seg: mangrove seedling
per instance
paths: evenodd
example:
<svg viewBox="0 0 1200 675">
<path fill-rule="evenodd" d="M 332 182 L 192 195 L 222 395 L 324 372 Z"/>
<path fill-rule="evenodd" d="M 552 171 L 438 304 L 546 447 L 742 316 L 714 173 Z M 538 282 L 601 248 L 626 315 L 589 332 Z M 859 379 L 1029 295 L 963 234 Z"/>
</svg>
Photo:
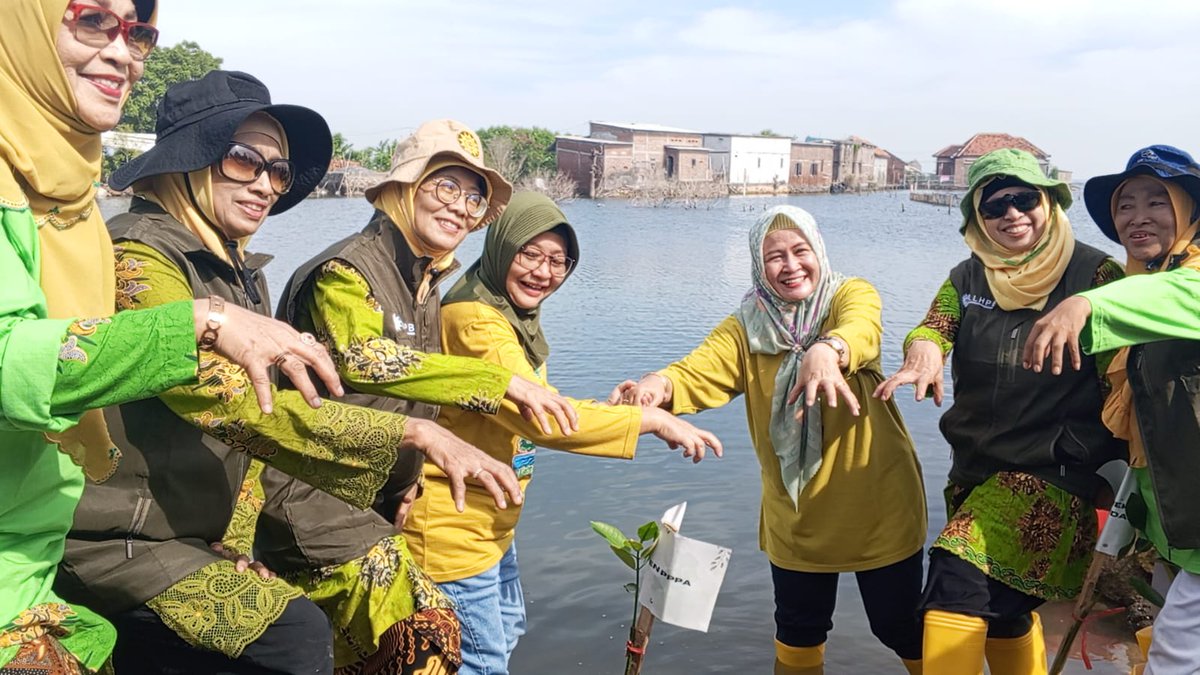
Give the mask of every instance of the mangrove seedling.
<svg viewBox="0 0 1200 675">
<path fill-rule="evenodd" d="M 606 541 L 615 555 L 628 567 L 634 571 L 634 581 L 624 585 L 625 590 L 633 594 L 633 612 L 630 625 L 630 637 L 627 646 L 626 673 L 639 673 L 645 646 L 648 641 L 651 618 L 647 610 L 645 620 L 639 622 L 639 601 L 642 568 L 649 562 L 652 553 L 658 543 L 659 533 L 658 521 L 647 522 L 637 529 L 637 537 L 628 537 L 618 528 L 610 524 L 591 520 L 591 528 Z"/>
</svg>

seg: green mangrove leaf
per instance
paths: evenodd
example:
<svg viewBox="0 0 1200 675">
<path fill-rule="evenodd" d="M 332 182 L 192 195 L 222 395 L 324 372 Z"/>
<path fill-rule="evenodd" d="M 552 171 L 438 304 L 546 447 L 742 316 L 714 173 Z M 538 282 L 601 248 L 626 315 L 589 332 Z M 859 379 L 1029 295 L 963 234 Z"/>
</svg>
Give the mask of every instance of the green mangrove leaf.
<svg viewBox="0 0 1200 675">
<path fill-rule="evenodd" d="M 658 521 L 651 521 L 644 524 L 638 528 L 637 532 L 639 539 L 643 542 L 654 540 L 658 538 L 659 534 L 659 526 Z"/>
<path fill-rule="evenodd" d="M 611 546 L 612 551 L 616 554 L 618 558 L 622 560 L 629 568 L 634 570 L 638 569 L 637 558 L 627 550 L 615 546 Z"/>
<path fill-rule="evenodd" d="M 1163 607 L 1165 600 L 1153 587 L 1142 578 L 1137 576 L 1130 578 L 1130 584 L 1137 593 L 1154 605 L 1159 608 Z"/>
<path fill-rule="evenodd" d="M 624 585 L 625 592 L 636 593 L 638 590 L 638 584 L 634 583 L 635 582 L 631 582 Z"/>
<path fill-rule="evenodd" d="M 626 538 L 622 532 L 616 527 L 610 524 L 598 521 L 589 521 L 593 530 L 607 541 L 609 545 L 615 548 L 622 548 L 625 544 Z"/>
</svg>

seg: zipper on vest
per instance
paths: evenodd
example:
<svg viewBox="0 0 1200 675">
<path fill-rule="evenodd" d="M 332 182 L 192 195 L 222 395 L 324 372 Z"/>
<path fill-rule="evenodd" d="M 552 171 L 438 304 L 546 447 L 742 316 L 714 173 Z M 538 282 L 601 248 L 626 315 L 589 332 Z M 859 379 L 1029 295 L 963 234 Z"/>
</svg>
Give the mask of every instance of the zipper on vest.
<svg viewBox="0 0 1200 675">
<path fill-rule="evenodd" d="M 1008 382 L 1013 382 L 1016 378 L 1016 370 L 1018 362 L 1018 353 L 1020 327 L 1018 324 L 1011 332 L 1009 338 L 1009 344 L 1006 350 L 1006 373 Z"/>
<path fill-rule="evenodd" d="M 133 559 L 133 547 L 134 537 L 139 534 L 144 525 L 149 513 L 151 500 L 143 496 L 139 495 L 135 508 L 129 531 L 125 540 L 125 555 L 126 559 Z"/>
</svg>

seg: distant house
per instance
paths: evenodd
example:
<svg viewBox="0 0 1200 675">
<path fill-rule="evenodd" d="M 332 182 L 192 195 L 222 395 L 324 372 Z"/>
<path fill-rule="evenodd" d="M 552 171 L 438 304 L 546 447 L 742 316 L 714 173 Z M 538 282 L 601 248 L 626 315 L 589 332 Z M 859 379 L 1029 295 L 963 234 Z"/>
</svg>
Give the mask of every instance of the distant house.
<svg viewBox="0 0 1200 675">
<path fill-rule="evenodd" d="M 713 172 L 711 168 L 711 150 L 703 147 L 691 146 L 665 145 L 664 150 L 664 168 L 667 179 L 686 182 L 693 181 L 711 181 L 713 177 Z"/>
<path fill-rule="evenodd" d="M 632 168 L 636 176 L 642 180 L 650 180 L 667 178 L 667 146 L 682 147 L 703 147 L 702 133 L 691 130 L 654 124 L 637 123 L 604 122 L 590 121 L 589 138 L 631 143 Z"/>
<path fill-rule="evenodd" d="M 884 160 L 885 165 L 881 180 L 877 186 L 881 188 L 896 188 L 905 186 L 908 182 L 908 163 L 886 149 L 876 148 L 876 161 Z"/>
<path fill-rule="evenodd" d="M 788 167 L 791 157 L 791 139 L 787 137 L 735 134 L 706 134 L 702 136 L 703 146 L 711 151 L 710 163 L 715 178 L 723 177 L 732 186 L 760 192 L 767 188 L 773 191 L 788 185 Z"/>
<path fill-rule="evenodd" d="M 965 188 L 967 184 L 967 176 L 970 166 L 980 157 L 994 150 L 1005 148 L 1012 148 L 1028 151 L 1036 157 L 1043 170 L 1050 173 L 1049 155 L 1023 137 L 1002 133 L 977 133 L 961 145 L 950 145 L 940 150 L 933 155 L 936 161 L 936 176 L 943 185 Z"/>
<path fill-rule="evenodd" d="M 832 178 L 834 185 L 846 189 L 863 189 L 873 184 L 875 176 L 875 151 L 877 146 L 861 137 L 851 136 L 845 139 L 829 139 L 809 136 L 805 142 L 831 144 L 834 150 Z"/>
<path fill-rule="evenodd" d="M 623 181 L 633 181 L 633 142 L 573 136 L 557 136 L 555 145 L 558 171 L 570 176 L 575 182 L 581 194 L 589 198 L 620 186 Z"/>
<path fill-rule="evenodd" d="M 156 140 L 156 135 L 152 133 L 144 133 L 107 131 L 101 133 L 101 141 L 103 149 L 110 154 L 117 150 L 129 150 L 139 154 L 146 152 L 154 147 Z"/>
<path fill-rule="evenodd" d="M 874 155 L 874 170 L 872 179 L 869 183 L 876 188 L 883 188 L 888 186 L 888 159 L 889 153 L 881 148 L 876 148 Z"/>
<path fill-rule="evenodd" d="M 834 145 L 829 143 L 817 143 L 795 141 L 791 143 L 791 169 L 788 180 L 791 191 L 800 192 L 828 192 L 832 185 Z"/>
</svg>

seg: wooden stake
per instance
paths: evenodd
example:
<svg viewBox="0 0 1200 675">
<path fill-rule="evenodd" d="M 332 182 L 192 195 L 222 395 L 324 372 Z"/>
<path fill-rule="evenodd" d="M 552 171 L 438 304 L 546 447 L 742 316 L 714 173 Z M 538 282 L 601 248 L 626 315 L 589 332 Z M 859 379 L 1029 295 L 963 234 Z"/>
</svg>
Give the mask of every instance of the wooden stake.
<svg viewBox="0 0 1200 675">
<path fill-rule="evenodd" d="M 629 643 L 627 645 L 627 659 L 625 675 L 640 675 L 654 620 L 653 614 L 645 606 L 641 606 L 636 623 L 631 627 Z"/>
</svg>

